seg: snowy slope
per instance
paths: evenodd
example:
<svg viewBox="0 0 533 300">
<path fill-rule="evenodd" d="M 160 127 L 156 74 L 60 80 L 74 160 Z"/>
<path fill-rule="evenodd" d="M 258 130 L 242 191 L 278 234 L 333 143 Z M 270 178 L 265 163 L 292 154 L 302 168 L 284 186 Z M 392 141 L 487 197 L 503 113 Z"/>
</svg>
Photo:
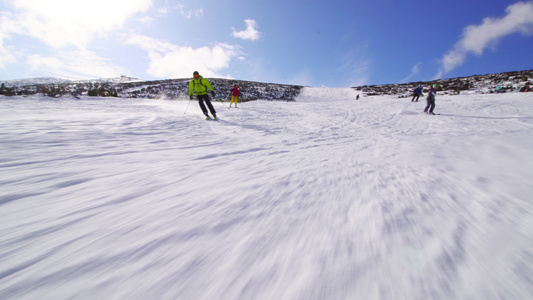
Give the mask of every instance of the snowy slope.
<svg viewBox="0 0 533 300">
<path fill-rule="evenodd" d="M 365 97 L 356 102 L 354 89 L 305 89 L 295 102 L 254 101 L 240 104 L 240 108 L 230 110 L 215 102 L 221 121 L 204 121 L 196 102 L 130 99 L 85 98 L 81 100 L 40 98 L 0 98 L 0 149 L 0 299 L 490 299 L 533 299 L 533 183 L 533 94 L 437 96 L 437 117 L 421 114 L 424 104 L 389 96 Z"/>
</svg>

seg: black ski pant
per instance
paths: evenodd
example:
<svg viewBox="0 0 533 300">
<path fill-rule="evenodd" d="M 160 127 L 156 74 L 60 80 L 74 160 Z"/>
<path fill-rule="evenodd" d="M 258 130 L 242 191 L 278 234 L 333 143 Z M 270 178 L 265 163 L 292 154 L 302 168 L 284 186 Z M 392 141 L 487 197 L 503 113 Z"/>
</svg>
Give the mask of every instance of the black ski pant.
<svg viewBox="0 0 533 300">
<path fill-rule="evenodd" d="M 418 102 L 420 95 L 418 95 L 414 94 L 412 99 L 411 102 L 415 101 Z M 416 101 L 415 99 L 416 97 Z"/>
<path fill-rule="evenodd" d="M 427 98 L 427 105 L 425 109 L 424 108 L 424 112 L 433 112 L 433 111 L 435 107 L 435 98 Z"/>
<path fill-rule="evenodd" d="M 212 104 L 208 95 L 206 94 L 202 95 L 197 95 L 197 98 L 199 102 L 200 107 L 205 116 L 208 117 L 208 111 L 206 107 L 206 104 L 214 118 L 215 116 L 216 118 L 216 112 Z M 204 103 L 205 100 L 205 105 Z"/>
</svg>

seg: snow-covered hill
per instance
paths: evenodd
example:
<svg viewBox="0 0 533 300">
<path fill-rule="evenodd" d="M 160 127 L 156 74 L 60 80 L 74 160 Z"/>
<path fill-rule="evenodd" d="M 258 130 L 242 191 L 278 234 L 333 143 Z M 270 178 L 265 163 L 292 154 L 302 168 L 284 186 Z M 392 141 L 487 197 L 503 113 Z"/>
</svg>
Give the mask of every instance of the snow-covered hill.
<svg viewBox="0 0 533 300">
<path fill-rule="evenodd" d="M 212 78 L 208 78 L 219 98 L 223 100 L 228 100 L 227 97 L 234 84 L 237 84 L 242 94 L 241 101 L 248 101 L 261 99 L 264 100 L 278 100 L 293 101 L 300 91 L 301 86 L 246 81 Z M 188 99 L 190 78 L 185 79 L 177 79 L 169 80 L 140 82 L 124 84 L 118 87 L 118 92 L 121 97 L 134 98 L 161 99 Z"/>
<path fill-rule="evenodd" d="M 72 82 L 70 80 L 52 77 L 41 77 L 39 78 L 33 78 L 14 80 L 0 81 L 0 84 L 10 88 L 15 87 L 21 89 L 26 86 L 37 85 L 45 85 L 64 84 L 68 84 Z"/>
<path fill-rule="evenodd" d="M 7 87 L 13 87 L 22 88 L 26 86 L 43 85 L 66 85 L 73 84 L 96 83 L 114 83 L 116 84 L 121 83 L 143 81 L 140 79 L 131 77 L 123 75 L 115 78 L 102 78 L 98 79 L 78 80 L 70 80 L 58 78 L 50 77 L 34 78 L 15 80 L 0 81 L 0 83 Z"/>
<path fill-rule="evenodd" d="M 409 97 L 414 89 L 420 85 L 427 89 L 430 85 L 438 84 L 440 93 L 452 95 L 468 93 L 494 93 L 499 85 L 502 88 L 500 92 L 508 92 L 525 91 L 527 86 L 533 87 L 533 70 L 526 70 L 524 71 L 519 71 L 499 73 L 495 74 L 477 75 L 466 77 L 453 78 L 436 80 L 424 82 L 414 82 L 402 84 L 391 84 L 354 87 L 359 91 L 367 95 L 396 95 L 400 97 Z"/>
<path fill-rule="evenodd" d="M 53 97 L 70 96 L 78 97 L 83 95 L 104 96 L 112 96 L 124 98 L 169 99 L 188 99 L 188 84 L 191 78 L 183 79 L 175 79 L 151 81 L 143 81 L 133 78 L 122 77 L 118 78 L 61 82 L 56 79 L 48 79 L 51 83 L 42 83 L 38 80 L 32 79 L 21 81 L 11 81 L 2 83 L 0 90 L 0 95 L 6 95 L 10 96 L 17 95 L 26 96 L 39 94 Z M 247 101 L 260 99 L 267 100 L 276 100 L 293 101 L 300 91 L 301 86 L 223 79 L 209 78 L 219 98 L 225 99 L 234 84 L 238 85 L 242 93 L 241 101 Z"/>
<path fill-rule="evenodd" d="M 196 102 L 123 98 L 72 97 L 53 98 L 38 96 L 0 97 L 0 299 L 269 299 L 363 299 L 367 300 L 512 299 L 533 299 L 533 262 L 533 93 L 478 94 L 453 96 L 437 95 L 437 116 L 421 114 L 425 104 L 389 96 L 367 96 L 355 102 L 356 89 L 304 88 L 294 102 L 250 101 L 230 109 L 215 101 L 220 121 L 205 121 Z"/>
<path fill-rule="evenodd" d="M 65 81 L 53 78 L 45 79 L 36 79 L 17 81 L 4 81 L 0 93 L 6 95 L 33 95 L 38 94 L 56 97 L 70 95 L 78 97 L 85 95 L 114 96 L 124 98 L 169 99 L 188 99 L 188 84 L 190 78 L 149 81 L 144 81 L 134 78 L 123 76 L 118 78 L 75 81 Z M 438 80 L 427 82 L 417 82 L 402 84 L 379 85 L 354 87 L 361 96 L 384 95 L 394 95 L 398 97 L 407 97 L 411 95 L 413 89 L 419 85 L 423 85 L 426 88 L 433 84 L 439 84 L 441 94 L 455 95 L 462 93 L 489 93 L 494 92 L 497 86 L 501 86 L 503 92 L 513 92 L 524 91 L 527 86 L 533 86 L 533 70 L 495 74 L 477 75 L 468 77 Z M 303 87 L 299 86 L 271 83 L 266 83 L 226 79 L 208 78 L 215 89 L 218 98 L 225 99 L 234 84 L 238 85 L 242 93 L 241 101 L 246 101 L 262 99 L 267 100 L 273 100 L 292 101 L 296 99 Z"/>
</svg>

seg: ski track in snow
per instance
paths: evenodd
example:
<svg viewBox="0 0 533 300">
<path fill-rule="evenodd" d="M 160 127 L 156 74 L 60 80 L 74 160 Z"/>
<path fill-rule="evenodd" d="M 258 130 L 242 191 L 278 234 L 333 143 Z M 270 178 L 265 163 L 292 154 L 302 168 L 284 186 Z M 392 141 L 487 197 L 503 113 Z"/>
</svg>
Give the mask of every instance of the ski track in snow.
<svg viewBox="0 0 533 300">
<path fill-rule="evenodd" d="M 0 172 L 0 299 L 531 299 L 533 295 L 533 237 L 532 204 L 533 94 L 437 96 L 436 116 L 421 114 L 426 101 L 415 103 L 391 97 L 364 97 L 355 102 L 356 91 L 348 89 L 306 88 L 296 102 L 256 101 L 239 104 L 241 108 L 229 110 L 214 101 L 220 121 L 204 121 L 196 102 L 178 101 L 123 99 L 98 99 L 0 98 Z"/>
</svg>

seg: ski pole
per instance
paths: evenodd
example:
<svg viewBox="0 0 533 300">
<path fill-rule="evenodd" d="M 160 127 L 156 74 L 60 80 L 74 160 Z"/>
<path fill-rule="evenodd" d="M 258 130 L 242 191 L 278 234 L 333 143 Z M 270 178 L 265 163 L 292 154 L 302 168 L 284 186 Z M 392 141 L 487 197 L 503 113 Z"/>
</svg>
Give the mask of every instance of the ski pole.
<svg viewBox="0 0 533 300">
<path fill-rule="evenodd" d="M 231 94 L 231 92 L 226 96 L 225 101 L 226 103 L 228 99 Z M 227 108 L 230 109 L 230 107 Z M 231 102 L 230 105 L 231 107 Z"/>
<path fill-rule="evenodd" d="M 216 99 L 218 102 L 222 103 L 225 107 L 229 109 L 229 107 L 224 104 L 222 100 L 218 99 Z"/>
<path fill-rule="evenodd" d="M 190 104 L 192 100 L 193 99 L 190 99 L 187 106 L 185 111 L 184 114 L 186 114 L 186 112 L 188 108 L 188 107 Z"/>
</svg>

